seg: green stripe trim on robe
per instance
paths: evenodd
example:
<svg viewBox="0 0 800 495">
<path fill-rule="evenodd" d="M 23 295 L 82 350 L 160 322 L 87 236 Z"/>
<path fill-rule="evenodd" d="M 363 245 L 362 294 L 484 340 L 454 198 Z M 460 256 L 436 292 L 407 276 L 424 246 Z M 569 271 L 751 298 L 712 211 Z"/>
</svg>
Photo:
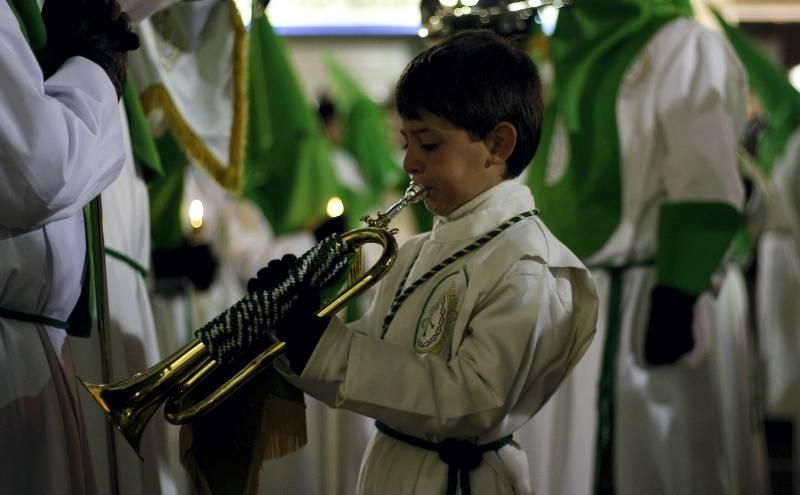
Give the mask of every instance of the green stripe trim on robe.
<svg viewBox="0 0 800 495">
<path fill-rule="evenodd" d="M 138 95 L 139 94 L 130 75 L 127 79 L 122 99 L 124 103 L 127 116 L 130 138 L 134 157 L 142 167 L 145 180 L 150 181 L 165 174 L 161 162 L 152 133 Z"/>
<path fill-rule="evenodd" d="M 249 110 L 244 195 L 260 207 L 277 235 L 294 232 L 308 228 L 325 219 L 327 202 L 333 196 L 342 196 L 342 191 L 331 162 L 330 149 L 318 119 L 304 97 L 289 60 L 283 40 L 275 34 L 265 15 L 255 15 L 252 20 L 249 38 Z"/>
<path fill-rule="evenodd" d="M 707 288 L 712 275 L 717 270 L 737 231 L 742 224 L 742 216 L 732 205 L 724 203 L 697 202 L 699 203 L 674 203 L 663 205 L 660 210 L 658 237 L 658 252 L 656 258 L 657 284 L 675 288 L 697 296 Z"/>
<path fill-rule="evenodd" d="M 130 268 L 137 272 L 145 280 L 148 276 L 148 270 L 141 264 L 137 261 L 131 257 L 117 250 L 111 248 L 105 247 L 105 254 L 110 257 L 115 259 L 125 264 Z"/>
<path fill-rule="evenodd" d="M 587 0 L 561 10 L 550 50 L 555 72 L 554 96 L 546 111 L 541 144 L 532 164 L 528 182 L 542 211 L 542 217 L 556 236 L 581 258 L 589 257 L 604 245 L 619 225 L 622 209 L 621 162 L 616 114 L 616 101 L 624 75 L 645 44 L 667 23 L 692 11 L 680 1 L 676 4 L 666 1 L 641 2 L 634 0 Z M 547 175 L 556 126 L 562 124 L 567 138 L 568 155 L 565 173 L 554 180 L 548 180 Z"/>
</svg>

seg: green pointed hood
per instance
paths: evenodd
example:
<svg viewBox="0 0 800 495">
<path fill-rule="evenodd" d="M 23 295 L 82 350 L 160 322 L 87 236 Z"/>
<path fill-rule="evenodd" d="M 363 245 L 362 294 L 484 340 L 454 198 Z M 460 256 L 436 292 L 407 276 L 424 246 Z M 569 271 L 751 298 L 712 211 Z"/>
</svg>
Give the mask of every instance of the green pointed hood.
<svg viewBox="0 0 800 495">
<path fill-rule="evenodd" d="M 329 146 L 322 132 L 321 125 L 304 97 L 289 60 L 284 42 L 274 32 L 266 16 L 254 11 L 249 38 L 249 111 L 244 194 L 260 206 L 277 234 L 285 233 L 307 228 L 324 217 L 327 201 L 333 196 L 340 196 L 342 191 L 331 163 Z"/>
<path fill-rule="evenodd" d="M 758 96 L 764 111 L 767 127 L 757 145 L 756 154 L 761 166 L 767 171 L 771 170 L 775 160 L 782 154 L 790 137 L 800 125 L 800 93 L 790 84 L 785 70 L 780 67 L 742 31 L 726 22 L 719 12 L 711 9 L 747 71 L 751 89 Z"/>
<path fill-rule="evenodd" d="M 689 0 L 582 0 L 561 10 L 556 30 L 552 38 L 552 55 L 558 87 L 557 97 L 559 109 L 570 129 L 579 129 L 582 101 L 589 99 L 586 92 L 593 93 L 593 74 L 601 67 L 611 65 L 613 61 L 622 58 L 630 62 L 639 50 L 662 25 L 679 16 L 692 16 L 692 10 Z M 642 31 L 649 35 L 642 41 Z M 631 41 L 639 42 L 631 46 Z"/>
<path fill-rule="evenodd" d="M 45 50 L 47 39 L 46 29 L 44 23 L 38 3 L 34 0 L 6 0 L 9 6 L 18 19 L 21 29 L 34 53 L 39 61 L 40 65 L 45 66 Z"/>
<path fill-rule="evenodd" d="M 528 182 L 543 213 L 543 218 L 554 233 L 580 257 L 588 257 L 601 248 L 619 224 L 621 213 L 620 151 L 617 132 L 616 109 L 617 94 L 627 69 L 645 45 L 664 25 L 680 16 L 692 14 L 687 0 L 581 0 L 572 5 L 561 9 L 550 52 L 554 69 L 554 84 L 552 100 L 547 107 L 540 146 L 530 170 Z M 558 178 L 545 178 L 554 136 L 560 136 L 568 140 L 568 154 L 566 172 Z M 563 135 L 555 133 L 559 125 L 563 125 Z"/>
</svg>

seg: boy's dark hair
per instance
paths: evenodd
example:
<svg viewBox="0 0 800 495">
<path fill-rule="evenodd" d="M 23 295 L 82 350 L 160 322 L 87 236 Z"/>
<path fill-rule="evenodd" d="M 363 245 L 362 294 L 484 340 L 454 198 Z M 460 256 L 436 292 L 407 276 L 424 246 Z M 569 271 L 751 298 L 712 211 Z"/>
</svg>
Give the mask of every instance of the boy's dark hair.
<svg viewBox="0 0 800 495">
<path fill-rule="evenodd" d="M 539 144 L 543 117 L 543 109 L 540 80 L 535 65 L 526 53 L 495 33 L 487 30 L 467 30 L 454 35 L 443 43 L 432 47 L 417 55 L 408 65 L 399 79 L 396 90 L 398 114 L 405 119 L 419 119 L 421 110 L 429 112 L 469 132 L 475 140 L 484 139 L 499 122 L 508 121 L 517 129 L 517 144 L 508 160 L 507 177 L 516 177 L 525 169 L 533 157 Z"/>
</svg>

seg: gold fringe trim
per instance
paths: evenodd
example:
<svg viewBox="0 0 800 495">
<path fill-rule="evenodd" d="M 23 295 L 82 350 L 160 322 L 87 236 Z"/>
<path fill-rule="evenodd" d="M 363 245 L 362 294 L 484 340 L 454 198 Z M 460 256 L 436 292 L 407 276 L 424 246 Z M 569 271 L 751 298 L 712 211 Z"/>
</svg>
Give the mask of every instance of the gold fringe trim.
<svg viewBox="0 0 800 495">
<path fill-rule="evenodd" d="M 234 0 L 229 0 L 234 39 L 233 56 L 234 61 L 233 74 L 234 79 L 233 90 L 233 119 L 229 144 L 228 166 L 220 162 L 186 122 L 163 84 L 155 84 L 145 89 L 140 96 L 145 113 L 149 114 L 156 110 L 163 111 L 170 129 L 186 154 L 190 156 L 196 161 L 225 189 L 235 192 L 240 190 L 242 183 L 248 114 L 247 93 L 247 33 L 236 6 Z"/>
<path fill-rule="evenodd" d="M 287 455 L 303 447 L 307 442 L 307 435 L 304 403 L 279 398 L 271 395 L 264 403 L 265 412 L 261 418 L 261 423 L 257 431 L 258 439 L 254 448 L 253 455 L 245 488 L 243 495 L 258 495 L 260 468 L 265 461 Z"/>
<path fill-rule="evenodd" d="M 254 465 L 258 466 L 264 461 L 284 456 L 296 451 L 307 443 L 307 436 L 305 408 L 305 403 L 269 395 L 264 404 L 265 412 L 262 416 L 258 434 L 264 443 L 257 446 L 254 459 Z"/>
</svg>

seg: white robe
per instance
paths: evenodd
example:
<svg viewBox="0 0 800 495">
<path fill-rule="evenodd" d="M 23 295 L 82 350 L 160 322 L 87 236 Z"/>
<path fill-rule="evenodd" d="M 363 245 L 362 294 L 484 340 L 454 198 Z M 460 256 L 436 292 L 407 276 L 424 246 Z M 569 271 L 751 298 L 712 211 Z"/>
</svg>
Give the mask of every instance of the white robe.
<svg viewBox="0 0 800 495">
<path fill-rule="evenodd" d="M 406 287 L 451 254 L 468 245 L 509 218 L 535 207 L 528 188 L 507 180 L 464 205 L 446 219 L 439 217 L 432 232 L 411 238 L 400 250 L 394 267 L 382 281 L 373 306 L 363 318 L 349 326 L 333 318 L 300 377 L 289 375 L 290 381 L 329 404 L 375 418 L 397 430 L 432 442 L 454 437 L 485 444 L 512 434 L 538 411 L 588 347 L 595 329 L 598 299 L 586 268 L 550 233 L 539 218 L 526 219 L 505 230 L 487 244 L 452 263 L 417 289 L 400 308 L 382 340 L 381 327 L 395 292 L 407 272 Z M 444 493 L 448 468 L 436 453 L 405 444 L 378 432 L 370 443 L 361 468 L 357 494 Z M 484 453 L 482 464 L 470 474 L 473 493 L 532 494 L 525 452 L 514 442 L 496 452 Z"/>
<path fill-rule="evenodd" d="M 758 332 L 762 357 L 766 370 L 766 400 L 769 413 L 778 416 L 797 416 L 800 411 L 800 369 L 798 358 L 800 354 L 800 307 L 797 303 L 797 296 L 800 292 L 800 191 L 800 130 L 796 130 L 787 145 L 785 152 L 777 159 L 772 176 L 772 183 L 777 196 L 779 224 L 777 229 L 765 232 L 760 241 L 758 277 L 757 284 Z"/>
<path fill-rule="evenodd" d="M 710 329 L 707 333 L 708 357 L 713 386 L 714 398 L 724 413 L 718 418 L 722 429 L 722 460 L 721 469 L 730 474 L 730 481 L 724 495 L 769 494 L 769 470 L 763 421 L 763 403 L 761 375 L 758 371 L 760 364 L 754 343 L 755 336 L 751 323 L 751 312 L 747 285 L 743 274 L 737 263 L 729 263 L 722 275 L 719 288 L 706 294 L 696 313 L 700 326 Z"/>
<path fill-rule="evenodd" d="M 71 58 L 46 82 L 7 2 L 0 2 L 0 71 L 4 75 L 0 100 L 0 229 L 0 307 L 66 320 L 80 295 L 85 259 L 84 227 L 81 209 L 115 179 L 125 159 L 115 90 L 101 67 L 81 57 Z M 27 323 L 0 317 L 0 430 L 0 494 L 74 494 L 95 493 L 88 450 L 76 394 L 77 390 L 65 331 L 40 324 Z"/>
<path fill-rule="evenodd" d="M 587 260 L 587 265 L 621 265 L 653 259 L 656 251 L 658 212 L 663 202 L 723 202 L 741 210 L 743 191 L 736 161 L 737 140 L 745 119 L 746 78 L 738 60 L 723 38 L 689 19 L 678 19 L 667 24 L 650 40 L 628 70 L 618 94 L 616 106 L 621 160 L 622 208 L 620 225 L 603 247 Z M 655 282 L 655 269 L 643 266 L 627 269 L 623 276 L 620 341 L 616 377 L 614 458 L 616 494 L 702 495 L 728 493 L 733 476 L 725 467 L 724 436 L 720 419 L 724 414 L 714 392 L 713 368 L 707 346 L 709 329 L 694 321 L 695 350 L 674 364 L 651 369 L 643 366 L 643 346 L 649 308 L 649 294 Z M 597 334 L 585 357 L 546 406 L 518 436 L 529 455 L 534 489 L 541 494 L 590 495 L 593 491 L 597 418 L 597 390 L 607 328 L 609 277 L 605 270 L 592 271 L 601 299 Z M 565 158 L 555 136 L 548 167 L 558 171 Z"/>
</svg>

